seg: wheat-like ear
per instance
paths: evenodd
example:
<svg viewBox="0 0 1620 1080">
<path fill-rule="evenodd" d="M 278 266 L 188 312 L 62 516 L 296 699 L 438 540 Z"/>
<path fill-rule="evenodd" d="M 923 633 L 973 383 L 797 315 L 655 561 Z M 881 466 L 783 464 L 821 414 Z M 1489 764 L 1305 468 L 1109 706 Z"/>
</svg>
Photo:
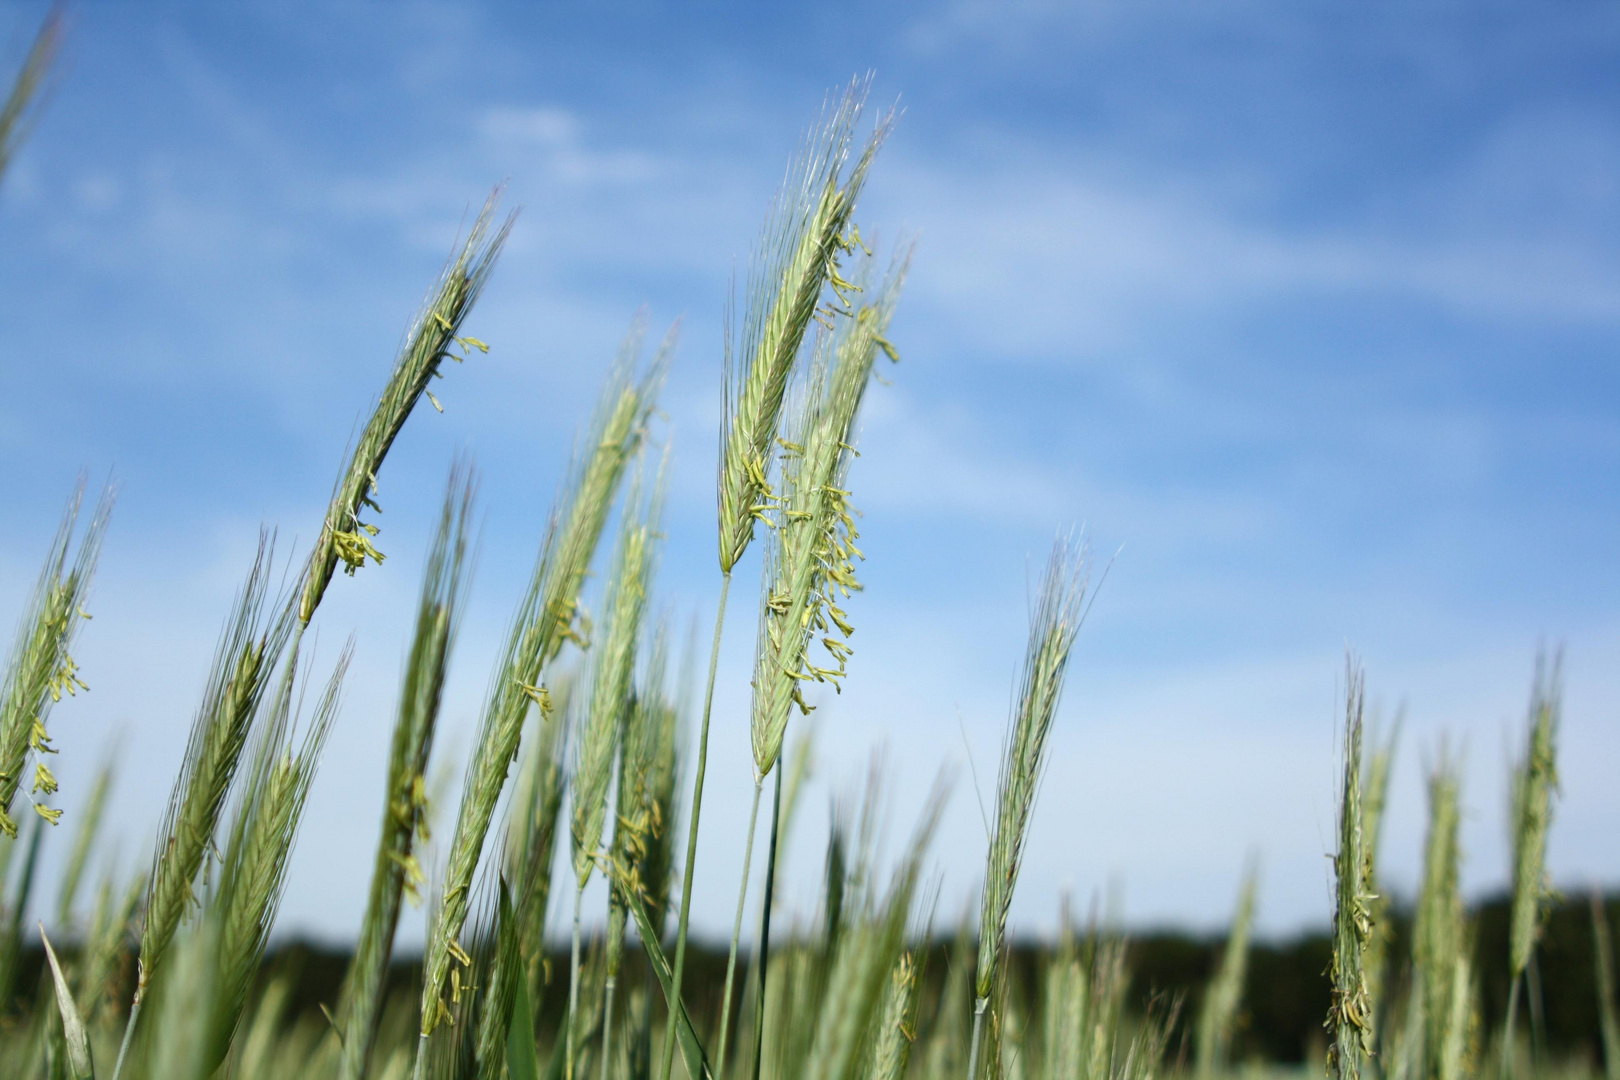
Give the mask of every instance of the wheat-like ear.
<svg viewBox="0 0 1620 1080">
<path fill-rule="evenodd" d="M 467 774 L 449 854 L 443 892 L 433 916 L 424 963 L 421 1034 L 425 1040 L 449 1011 L 442 1000 L 452 960 L 461 950 L 457 940 L 466 919 L 473 880 L 499 796 L 520 745 L 524 720 L 531 706 L 551 707 L 541 674 L 568 639 L 583 641 L 584 628 L 579 617 L 579 592 L 630 457 L 641 444 L 674 340 L 673 330 L 643 378 L 632 378 L 640 331 L 632 333 L 610 375 L 608 383 L 555 510 L 539 560 L 509 632 L 507 647 L 495 673 Z"/>
<path fill-rule="evenodd" d="M 572 1080 L 575 1074 L 574 1042 L 579 1033 L 577 1024 L 580 940 L 580 901 L 587 881 L 602 854 L 600 848 L 608 794 L 616 754 L 628 723 L 636 719 L 633 679 L 650 584 L 655 570 L 662 484 L 661 476 L 648 499 L 641 498 L 639 481 L 627 499 L 609 583 L 603 600 L 607 624 L 591 660 L 591 699 L 580 734 L 572 787 L 571 854 L 576 883 L 569 1009 L 570 1052 L 566 1061 L 565 1078 Z M 617 955 L 604 956 L 606 979 L 616 978 Z M 626 750 L 637 755 L 642 751 L 639 744 Z"/>
<path fill-rule="evenodd" d="M 218 925 L 212 944 L 217 971 L 204 1060 L 210 1072 L 225 1061 L 259 967 L 284 890 L 286 871 L 313 779 L 339 705 L 340 693 L 354 646 L 351 640 L 341 654 L 302 736 L 295 732 L 296 713 L 291 678 L 285 678 L 269 708 L 270 715 L 258 725 L 252 766 L 236 810 L 229 844 L 223 854 L 217 891 L 205 917 Z"/>
<path fill-rule="evenodd" d="M 997 816 L 988 854 L 980 910 L 973 1046 L 970 1052 L 968 1080 L 977 1080 L 979 1042 L 982 1034 L 983 1014 L 991 999 L 1004 942 L 1006 921 L 1020 865 L 1023 845 L 1045 761 L 1046 740 L 1060 700 L 1070 654 L 1083 613 L 1082 605 L 1088 581 L 1089 553 L 1086 547 L 1060 536 L 1048 561 L 1032 617 L 1024 665 L 1005 742 L 998 783 Z"/>
<path fill-rule="evenodd" d="M 34 760 L 32 793 L 54 794 L 58 785 L 44 758 L 53 752 L 46 723 L 53 703 L 87 688 L 69 651 L 81 622 L 89 617 L 82 608 L 96 565 L 115 494 L 111 485 L 104 489 L 71 563 L 68 559 L 85 485 L 82 477 L 70 498 L 20 624 L 0 691 L 0 831 L 15 840 L 18 829 L 11 812 L 30 757 Z M 54 824 L 62 812 L 39 802 L 31 802 L 39 815 Z"/>
<path fill-rule="evenodd" d="M 1363 1056 L 1372 1052 L 1372 1017 L 1363 964 L 1363 953 L 1372 930 L 1368 865 L 1363 826 L 1363 754 L 1364 672 L 1347 657 L 1344 767 L 1338 825 L 1338 850 L 1334 858 L 1336 898 L 1331 969 L 1332 999 L 1326 1025 L 1332 1040 L 1328 1053 L 1328 1074 L 1338 1080 L 1360 1080 Z"/>
<path fill-rule="evenodd" d="M 1421 1040 L 1426 1076 L 1440 1079 L 1448 1030 L 1453 1020 L 1456 975 L 1464 944 L 1465 922 L 1459 891 L 1460 850 L 1458 839 L 1460 816 L 1460 770 L 1444 743 L 1428 779 L 1429 819 L 1424 851 L 1424 865 L 1413 930 L 1414 992 L 1421 995 Z"/>
<path fill-rule="evenodd" d="M 846 479 L 856 440 L 855 428 L 878 354 L 895 352 L 886 337 L 910 263 L 911 246 L 903 247 L 872 299 L 862 304 L 835 334 L 824 335 L 802 399 L 801 412 L 785 445 L 780 503 L 765 566 L 750 729 L 757 785 L 772 769 L 778 758 L 794 705 L 808 713 L 802 690 L 807 680 L 838 685 L 845 672 L 852 627 L 840 605 L 859 585 L 854 564 L 861 556 Z M 811 657 L 811 647 L 819 637 L 828 658 L 819 664 Z"/>
<path fill-rule="evenodd" d="M 468 532 L 476 485 L 470 469 L 458 463 L 451 471 L 436 533 L 423 578 L 412 644 L 406 661 L 388 765 L 386 797 L 366 913 L 343 993 L 343 1040 L 340 1075 L 346 1080 L 362 1080 L 381 1015 L 384 983 L 391 957 L 403 893 L 414 895 L 426 879 L 418 860 L 418 844 L 428 839 L 426 771 L 436 729 L 446 675 L 467 578 L 470 538 Z"/>
<path fill-rule="evenodd" d="M 161 845 L 154 859 L 140 943 L 137 1001 L 156 970 L 188 906 L 195 901 L 194 882 L 213 841 L 217 825 L 262 698 L 290 634 L 292 608 L 282 606 L 266 620 L 264 611 L 271 561 L 271 537 L 262 533 L 257 555 L 221 637 L 160 833 Z"/>
<path fill-rule="evenodd" d="M 309 623 L 340 560 L 351 574 L 369 559 L 381 563 L 383 556 L 370 541 L 378 533 L 377 525 L 360 520 L 362 507 L 381 511 L 376 501 L 377 476 L 391 445 L 424 394 L 437 409 L 440 404 L 428 388 L 447 358 L 460 362 L 473 351 L 487 352 L 488 346 L 475 338 L 460 336 L 461 325 L 483 289 L 509 233 L 515 216 L 510 214 L 498 228 L 492 226 L 502 189 L 497 188 L 489 197 L 466 238 L 446 267 L 408 330 L 388 382 L 335 485 L 334 492 L 305 578 L 298 613 L 301 624 Z"/>
<path fill-rule="evenodd" d="M 35 37 L 25 60 L 0 111 L 0 175 L 5 172 L 21 141 L 25 138 L 36 111 L 40 88 L 59 49 L 62 32 L 62 2 L 54 3 Z"/>
<path fill-rule="evenodd" d="M 892 126 L 893 113 L 880 120 L 848 177 L 841 176 L 869 84 L 856 79 L 807 137 L 781 188 L 756 251 L 748 281 L 746 309 L 739 335 L 728 340 L 719 472 L 720 569 L 728 575 L 752 539 L 755 522 L 767 509 L 769 491 L 768 472 L 786 391 L 806 332 L 829 286 L 835 294 L 824 317 L 852 313 L 849 296 L 855 287 L 840 274 L 840 259 L 861 243 L 852 225 L 853 212 L 872 160 Z"/>
<path fill-rule="evenodd" d="M 1045 570 L 1032 619 L 1023 670 L 1004 747 L 998 782 L 997 817 L 988 856 L 980 920 L 980 936 L 975 991 L 979 999 L 989 998 L 1004 937 L 1006 918 L 1021 861 L 1022 849 L 1045 761 L 1046 742 L 1061 696 L 1070 653 L 1079 626 L 1089 570 L 1089 553 L 1085 547 L 1061 537 L 1056 543 Z"/>
<path fill-rule="evenodd" d="M 1525 752 L 1513 771 L 1511 786 L 1511 838 L 1513 869 L 1510 927 L 1510 989 L 1505 1028 L 1503 1071 L 1507 1075 L 1521 982 L 1545 920 L 1547 903 L 1553 894 L 1546 870 L 1546 845 L 1552 817 L 1552 798 L 1557 791 L 1556 740 L 1561 708 L 1561 656 L 1555 655 L 1550 664 L 1544 654 L 1538 656 L 1530 706 Z"/>
</svg>

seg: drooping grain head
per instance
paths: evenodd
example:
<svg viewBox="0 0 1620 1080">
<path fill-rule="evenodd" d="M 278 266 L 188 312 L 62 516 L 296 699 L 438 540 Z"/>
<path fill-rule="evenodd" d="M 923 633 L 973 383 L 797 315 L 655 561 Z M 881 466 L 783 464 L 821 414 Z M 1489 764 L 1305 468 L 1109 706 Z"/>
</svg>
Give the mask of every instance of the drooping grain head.
<svg viewBox="0 0 1620 1080">
<path fill-rule="evenodd" d="M 83 606 L 98 560 L 115 493 L 111 486 L 104 489 L 71 563 L 69 558 L 84 487 L 82 477 L 69 501 L 18 628 L 0 692 L 0 833 L 15 840 L 18 828 L 12 813 L 18 792 L 32 757 L 32 790 L 24 794 L 40 817 L 54 824 L 62 814 L 34 796 L 55 794 L 58 785 L 44 758 L 54 752 L 47 726 L 50 709 L 63 698 L 87 688 L 69 651 L 81 623 L 89 617 Z"/>
<path fill-rule="evenodd" d="M 806 682 L 830 683 L 837 690 L 846 671 L 853 628 L 841 605 L 859 586 L 854 563 L 861 557 L 847 477 L 857 438 L 855 428 L 878 354 L 897 355 L 886 337 L 910 264 L 911 246 L 900 249 L 878 290 L 833 332 L 820 335 L 810 372 L 799 395 L 799 410 L 784 446 L 781 489 L 770 517 L 773 528 L 765 563 L 751 717 L 751 739 L 757 779 L 767 775 L 779 757 L 793 708 L 809 713 L 804 691 Z M 811 650 L 818 638 L 827 658 L 818 663 Z"/>
<path fill-rule="evenodd" d="M 369 559 L 380 564 L 384 556 L 372 543 L 379 527 L 360 518 L 363 507 L 378 513 L 377 476 L 390 447 L 423 395 L 438 409 L 440 404 L 428 388 L 447 358 L 460 362 L 475 350 L 486 353 L 489 347 L 477 339 L 461 336 L 461 326 L 488 280 L 514 221 L 513 215 L 494 228 L 494 219 L 501 192 L 498 187 L 489 197 L 466 238 L 445 268 L 408 330 L 390 378 L 335 484 L 334 491 L 303 585 L 298 614 L 301 623 L 309 623 L 340 560 L 351 575 Z"/>
</svg>

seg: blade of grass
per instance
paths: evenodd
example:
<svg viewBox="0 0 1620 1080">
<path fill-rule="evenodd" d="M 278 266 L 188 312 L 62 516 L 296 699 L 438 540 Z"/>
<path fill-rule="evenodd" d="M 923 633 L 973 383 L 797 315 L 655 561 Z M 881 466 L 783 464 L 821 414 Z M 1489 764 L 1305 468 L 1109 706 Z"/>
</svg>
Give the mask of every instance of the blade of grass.
<svg viewBox="0 0 1620 1080">
<path fill-rule="evenodd" d="M 86 1029 L 56 955 L 41 922 L 39 930 L 55 988 L 55 995 L 64 1033 L 69 1066 L 75 1080 L 94 1080 L 95 1073 L 90 1045 Z"/>
</svg>

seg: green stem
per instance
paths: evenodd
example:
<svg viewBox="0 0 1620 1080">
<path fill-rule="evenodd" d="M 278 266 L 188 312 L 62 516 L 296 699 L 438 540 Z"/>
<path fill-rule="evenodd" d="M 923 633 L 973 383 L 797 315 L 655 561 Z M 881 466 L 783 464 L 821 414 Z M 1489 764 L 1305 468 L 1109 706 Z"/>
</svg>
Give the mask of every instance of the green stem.
<svg viewBox="0 0 1620 1080">
<path fill-rule="evenodd" d="M 782 768 L 776 768 L 771 826 L 768 850 L 759 945 L 755 966 L 758 972 L 757 991 L 754 1014 L 754 1036 L 752 1080 L 760 1080 L 762 1060 L 766 985 L 768 970 L 771 913 L 775 881 L 782 794 Z"/>
<path fill-rule="evenodd" d="M 141 1010 L 142 1002 L 138 995 L 132 1004 L 130 1013 L 122 1039 L 112 1075 L 112 1080 L 118 1080 L 132 1042 L 138 1016 Z"/>
<path fill-rule="evenodd" d="M 976 1080 L 977 1075 L 981 1041 L 983 1015 L 988 1003 L 988 997 L 978 997 L 975 1003 L 974 1016 L 967 1080 Z"/>
<path fill-rule="evenodd" d="M 708 672 L 695 775 L 676 939 L 675 956 L 672 974 L 672 992 L 658 1080 L 669 1080 L 673 1064 L 680 1010 L 676 1004 L 680 1001 L 685 962 L 690 909 L 712 703 L 721 637 L 731 577 L 730 572 L 723 574 Z"/>
<path fill-rule="evenodd" d="M 611 1058 L 613 1010 L 617 977 L 609 975 L 605 983 L 602 1050 L 602 1061 L 599 1075 L 601 1080 L 609 1080 L 609 1066 Z"/>
<path fill-rule="evenodd" d="M 721 1015 L 718 1035 L 716 1079 L 723 1080 L 725 1074 L 729 1029 L 729 1017 L 733 996 L 734 978 L 751 865 L 751 857 L 763 782 L 762 778 L 756 780 L 749 821 L 739 893 L 722 997 Z"/>
<path fill-rule="evenodd" d="M 575 1028 L 579 993 L 580 971 L 581 910 L 584 886 L 582 882 L 577 888 L 574 908 L 570 968 L 569 1001 L 566 1031 L 565 1060 L 565 1080 L 573 1080 L 575 1068 Z"/>
</svg>

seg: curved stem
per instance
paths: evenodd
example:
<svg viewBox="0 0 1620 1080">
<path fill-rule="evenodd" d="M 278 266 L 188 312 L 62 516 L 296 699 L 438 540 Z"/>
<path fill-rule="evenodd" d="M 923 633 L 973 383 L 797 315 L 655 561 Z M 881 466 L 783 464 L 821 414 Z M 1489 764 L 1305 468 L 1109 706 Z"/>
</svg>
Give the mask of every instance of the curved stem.
<svg viewBox="0 0 1620 1080">
<path fill-rule="evenodd" d="M 782 768 L 776 768 L 771 826 L 768 849 L 759 945 L 755 965 L 758 972 L 753 1031 L 754 1036 L 752 1080 L 758 1080 L 761 1074 L 766 986 L 769 956 L 770 924 L 775 881 L 782 794 Z"/>
<path fill-rule="evenodd" d="M 706 754 L 718 657 L 731 575 L 728 571 L 723 576 L 710 659 L 700 732 L 683 876 L 672 978 L 672 990 L 658 1080 L 669 1080 L 677 1040 L 676 1036 L 686 953 L 690 909 L 699 824 L 706 765 Z"/>
<path fill-rule="evenodd" d="M 763 781 L 761 777 L 756 783 L 749 820 L 743 865 L 733 932 L 731 938 L 722 998 L 721 1015 L 718 1036 L 716 1078 L 722 1080 L 725 1075 L 729 1029 L 729 1019 L 733 994 L 735 970 L 751 866 L 751 858 Z"/>
<path fill-rule="evenodd" d="M 133 1002 L 112 1075 L 112 1080 L 118 1080 L 132 1042 L 138 1016 L 143 1005 L 138 993 Z"/>
</svg>

